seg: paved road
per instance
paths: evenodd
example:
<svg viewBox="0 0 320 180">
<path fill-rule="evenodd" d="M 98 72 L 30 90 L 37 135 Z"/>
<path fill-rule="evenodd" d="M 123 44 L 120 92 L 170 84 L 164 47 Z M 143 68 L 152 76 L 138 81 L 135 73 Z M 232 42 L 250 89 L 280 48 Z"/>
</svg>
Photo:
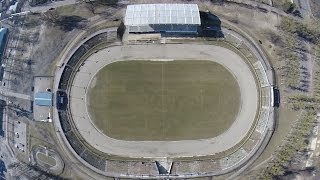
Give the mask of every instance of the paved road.
<svg viewBox="0 0 320 180">
<path fill-rule="evenodd" d="M 1 87 L 0 88 L 0 94 L 7 97 L 14 97 L 27 100 L 32 100 L 32 97 L 30 95 L 18 93 L 13 92 L 5 88 Z"/>
<path fill-rule="evenodd" d="M 9 168 L 8 170 L 8 165 L 9 165 L 17 161 L 17 160 L 14 156 L 12 151 L 8 145 L 6 141 L 6 140 L 1 138 L 0 141 L 0 179 L 4 177 L 4 179 L 10 179 L 12 178 L 10 172 Z"/>
<path fill-rule="evenodd" d="M 238 4 L 247 5 L 253 7 L 251 8 L 260 9 L 264 9 L 270 12 L 272 12 L 282 16 L 287 16 L 289 15 L 282 10 L 272 6 L 269 4 L 272 4 L 273 3 L 269 1 L 269 3 L 267 4 L 262 3 L 258 1 L 248 0 L 228 0 L 225 2 L 234 2 Z"/>
<path fill-rule="evenodd" d="M 245 62 L 235 53 L 227 49 L 221 47 L 209 45 L 181 44 L 177 45 L 173 44 L 165 45 L 145 45 L 117 46 L 108 48 L 100 51 L 92 55 L 80 69 L 75 78 L 71 94 L 71 100 L 70 104 L 74 122 L 82 135 L 92 146 L 101 151 L 110 154 L 133 157 L 169 157 L 196 156 L 212 154 L 218 153 L 229 149 L 241 141 L 249 131 L 254 120 L 258 106 L 258 98 L 257 87 L 252 73 Z M 235 77 L 238 82 L 241 94 L 241 108 L 235 121 L 229 129 L 224 133 L 214 138 L 209 139 L 197 140 L 169 141 L 126 141 L 113 139 L 99 132 L 94 126 L 87 113 L 86 100 L 86 90 L 92 78 L 99 69 L 108 64 L 120 60 L 131 60 L 136 59 L 173 59 L 177 60 L 186 59 L 192 59 L 211 60 L 221 64 L 229 70 Z"/>
<path fill-rule="evenodd" d="M 301 48 L 306 50 L 304 51 L 299 50 L 298 55 L 302 60 L 300 62 L 300 66 L 305 67 L 306 69 L 306 73 L 308 74 L 301 73 L 304 70 L 300 70 L 301 76 L 301 81 L 304 81 L 304 83 L 300 83 L 299 88 L 308 92 L 313 93 L 313 80 L 312 82 L 313 77 L 314 59 L 312 55 L 312 48 L 310 42 L 306 41 L 302 41 Z M 294 0 L 294 2 L 300 9 L 301 13 L 303 17 L 302 22 L 304 20 L 312 17 L 312 12 L 310 4 L 310 0 Z"/>
<path fill-rule="evenodd" d="M 297 4 L 300 8 L 301 13 L 303 17 L 310 17 L 312 14 L 310 3 L 310 1 L 308 0 L 296 0 L 297 2 Z"/>
</svg>

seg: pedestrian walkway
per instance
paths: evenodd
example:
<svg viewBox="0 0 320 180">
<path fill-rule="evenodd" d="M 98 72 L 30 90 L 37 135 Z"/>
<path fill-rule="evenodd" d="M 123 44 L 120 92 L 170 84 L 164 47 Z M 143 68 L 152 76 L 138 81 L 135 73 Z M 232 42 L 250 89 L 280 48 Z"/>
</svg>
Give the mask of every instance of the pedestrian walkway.
<svg viewBox="0 0 320 180">
<path fill-rule="evenodd" d="M 15 97 L 20 99 L 31 100 L 32 100 L 32 97 L 30 95 L 18 93 L 13 92 L 8 90 L 8 89 L 1 87 L 0 88 L 0 94 L 7 97 L 9 96 L 10 97 Z"/>
</svg>

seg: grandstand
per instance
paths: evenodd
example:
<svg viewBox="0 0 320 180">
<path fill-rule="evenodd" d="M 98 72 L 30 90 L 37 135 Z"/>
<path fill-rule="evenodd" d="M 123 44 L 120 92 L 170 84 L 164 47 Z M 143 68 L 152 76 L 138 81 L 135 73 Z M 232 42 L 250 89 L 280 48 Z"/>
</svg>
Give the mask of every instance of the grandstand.
<svg viewBox="0 0 320 180">
<path fill-rule="evenodd" d="M 106 160 L 99 156 L 93 153 L 89 150 L 85 150 L 80 156 L 82 158 L 87 162 L 98 169 L 101 169 L 99 170 L 104 171 L 105 169 L 106 164 Z"/>
<path fill-rule="evenodd" d="M 106 161 L 99 155 L 92 152 L 84 145 L 76 134 L 72 129 L 72 125 L 71 120 L 67 113 L 68 109 L 61 109 L 58 113 L 60 122 L 64 133 L 66 138 L 73 149 L 79 156 L 92 166 L 102 171 L 105 171 L 106 165 Z M 107 39 L 108 33 L 102 33 L 95 36 L 87 41 L 78 48 L 73 54 L 69 60 L 62 74 L 59 84 L 59 94 L 62 94 L 62 96 L 66 96 L 64 91 L 68 91 L 68 85 L 71 80 L 72 82 L 72 76 L 76 71 L 76 67 L 80 65 L 82 57 L 91 49 L 92 49 L 100 43 L 104 43 Z M 57 104 L 57 106 L 62 106 L 59 104 Z M 60 103 L 58 100 L 57 103 Z"/>
<path fill-rule="evenodd" d="M 3 137 L 4 137 L 5 133 L 3 127 L 3 123 L 4 125 L 3 121 L 4 121 L 3 117 L 5 116 L 3 116 L 5 105 L 6 107 L 6 101 L 2 100 L 0 100 L 0 136 Z"/>
<path fill-rule="evenodd" d="M 196 34 L 199 27 L 201 23 L 199 10 L 197 4 L 139 4 L 137 5 L 128 5 L 126 11 L 125 21 L 125 25 L 129 33 L 150 33 L 154 32 L 177 33 L 187 33 Z"/>
<path fill-rule="evenodd" d="M 220 160 L 220 164 L 222 168 L 223 169 L 227 169 L 237 164 L 243 159 L 245 158 L 248 153 L 242 148 L 239 149 L 239 150 L 228 156 Z"/>
<path fill-rule="evenodd" d="M 259 61 L 258 61 L 252 65 L 255 67 L 253 68 L 257 69 L 257 76 L 259 80 L 261 83 L 261 87 L 265 87 L 270 86 L 270 84 L 267 77 L 265 70 L 263 67 L 262 63 Z"/>
<path fill-rule="evenodd" d="M 269 107 L 262 107 L 260 111 L 261 111 L 260 117 L 258 122 L 257 125 L 256 129 L 258 132 L 263 133 L 266 129 L 267 124 L 269 117 L 270 110 Z"/>
</svg>

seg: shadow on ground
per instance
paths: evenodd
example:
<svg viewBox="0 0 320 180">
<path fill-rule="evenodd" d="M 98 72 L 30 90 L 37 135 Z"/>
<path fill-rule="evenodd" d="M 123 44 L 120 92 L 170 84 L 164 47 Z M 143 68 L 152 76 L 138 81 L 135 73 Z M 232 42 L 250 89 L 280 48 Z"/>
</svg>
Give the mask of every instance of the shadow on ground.
<svg viewBox="0 0 320 180">
<path fill-rule="evenodd" d="M 199 36 L 204 37 L 225 38 L 221 28 L 221 21 L 218 16 L 215 15 L 210 12 L 206 12 L 200 11 L 201 25 L 200 29 L 199 30 Z"/>
</svg>

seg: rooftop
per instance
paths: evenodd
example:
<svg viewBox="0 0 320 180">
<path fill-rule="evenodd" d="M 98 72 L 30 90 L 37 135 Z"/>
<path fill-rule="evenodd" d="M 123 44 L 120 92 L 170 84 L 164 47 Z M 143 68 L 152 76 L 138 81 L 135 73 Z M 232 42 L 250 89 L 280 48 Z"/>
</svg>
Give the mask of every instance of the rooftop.
<svg viewBox="0 0 320 180">
<path fill-rule="evenodd" d="M 52 106 L 52 98 L 53 94 L 50 92 L 39 92 L 35 94 L 35 96 L 34 100 L 36 105 L 41 106 Z"/>
<path fill-rule="evenodd" d="M 137 5 L 128 5 L 126 11 L 125 21 L 125 25 L 131 26 L 135 26 L 153 24 L 190 24 L 199 25 L 201 24 L 199 10 L 197 4 L 139 4 Z"/>
<path fill-rule="evenodd" d="M 0 28 L 0 47 L 1 51 L 0 49 L 0 54 L 2 54 L 2 48 L 4 48 L 6 35 L 8 31 L 8 29 L 6 28 Z"/>
</svg>

